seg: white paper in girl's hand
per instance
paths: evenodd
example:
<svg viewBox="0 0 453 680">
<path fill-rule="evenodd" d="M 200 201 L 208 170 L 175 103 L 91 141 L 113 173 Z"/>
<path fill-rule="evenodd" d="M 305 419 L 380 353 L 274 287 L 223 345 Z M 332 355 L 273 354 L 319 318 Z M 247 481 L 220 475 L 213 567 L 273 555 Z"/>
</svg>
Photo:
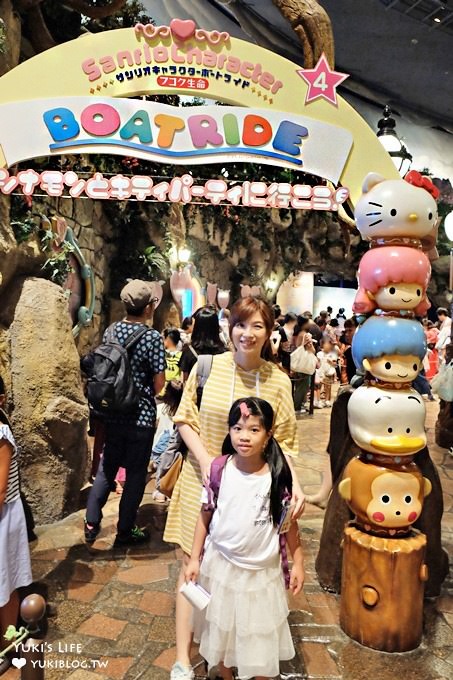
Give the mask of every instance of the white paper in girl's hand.
<svg viewBox="0 0 453 680">
<path fill-rule="evenodd" d="M 187 582 L 189 583 L 184 582 L 179 590 L 193 606 L 200 610 L 202 610 L 206 608 L 209 602 L 211 595 L 200 585 L 192 581 Z"/>
</svg>

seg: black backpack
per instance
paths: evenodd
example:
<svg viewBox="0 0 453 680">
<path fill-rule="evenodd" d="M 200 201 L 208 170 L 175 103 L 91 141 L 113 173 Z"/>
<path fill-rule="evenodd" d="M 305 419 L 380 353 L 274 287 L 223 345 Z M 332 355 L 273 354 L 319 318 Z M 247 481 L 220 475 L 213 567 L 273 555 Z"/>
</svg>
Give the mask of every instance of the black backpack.
<svg viewBox="0 0 453 680">
<path fill-rule="evenodd" d="M 110 326 L 107 330 L 106 339 L 89 355 L 91 363 L 87 385 L 87 396 L 89 404 L 94 410 L 105 414 L 113 412 L 132 413 L 138 409 L 140 397 L 140 391 L 133 380 L 129 357 L 129 350 L 149 329 L 145 327 L 135 330 L 130 336 L 124 346 L 115 338 L 114 326 Z"/>
</svg>

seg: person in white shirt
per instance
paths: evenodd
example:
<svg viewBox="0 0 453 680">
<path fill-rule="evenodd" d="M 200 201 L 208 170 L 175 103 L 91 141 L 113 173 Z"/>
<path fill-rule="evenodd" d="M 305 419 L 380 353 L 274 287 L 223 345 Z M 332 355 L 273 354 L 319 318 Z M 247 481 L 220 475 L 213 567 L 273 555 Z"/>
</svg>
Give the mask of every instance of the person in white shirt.
<svg viewBox="0 0 453 680">
<path fill-rule="evenodd" d="M 282 520 L 283 500 L 291 495 L 292 478 L 290 469 L 280 447 L 272 435 L 274 411 L 267 401 L 255 397 L 238 399 L 232 405 L 228 419 L 229 431 L 222 448 L 223 455 L 213 461 L 209 486 L 204 489 L 202 509 L 197 522 L 191 556 L 185 571 L 186 582 L 199 580 L 200 584 L 211 596 L 207 608 L 194 612 L 194 638 L 200 640 L 200 654 L 207 660 L 210 670 L 215 666 L 225 680 L 233 680 L 232 667 L 238 667 L 238 677 L 270 678 L 279 674 L 279 661 L 292 659 L 295 653 L 287 618 L 288 609 L 281 571 L 282 567 L 293 595 L 301 591 L 304 579 L 303 555 L 296 521 L 291 520 L 285 536 L 293 558 L 293 566 L 289 575 L 285 551 L 280 565 L 279 544 L 279 526 Z"/>
<path fill-rule="evenodd" d="M 435 347 L 438 350 L 440 363 L 445 363 L 446 346 L 451 343 L 451 327 L 452 321 L 446 308 L 439 307 L 436 312 L 440 323 L 439 329 L 439 333 Z"/>
<path fill-rule="evenodd" d="M 323 341 L 322 350 L 317 353 L 317 357 L 320 363 L 319 370 L 319 381 L 324 389 L 324 405 L 329 407 L 332 405 L 331 396 L 331 387 L 335 380 L 336 372 L 336 368 L 338 364 L 338 353 L 332 343 L 326 340 Z"/>
</svg>

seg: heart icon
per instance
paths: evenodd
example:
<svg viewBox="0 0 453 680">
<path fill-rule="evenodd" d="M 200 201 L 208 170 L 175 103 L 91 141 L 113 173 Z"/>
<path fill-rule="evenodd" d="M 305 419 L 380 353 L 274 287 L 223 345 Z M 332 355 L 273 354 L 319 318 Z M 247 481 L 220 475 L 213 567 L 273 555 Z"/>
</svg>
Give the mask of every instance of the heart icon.
<svg viewBox="0 0 453 680">
<path fill-rule="evenodd" d="M 183 20 L 175 18 L 170 22 L 171 31 L 175 39 L 183 42 L 189 39 L 195 32 L 196 26 L 194 20 Z"/>
<path fill-rule="evenodd" d="M 23 667 L 26 663 L 26 659 L 24 658 L 13 658 L 12 661 L 12 665 L 15 667 L 19 669 Z"/>
</svg>

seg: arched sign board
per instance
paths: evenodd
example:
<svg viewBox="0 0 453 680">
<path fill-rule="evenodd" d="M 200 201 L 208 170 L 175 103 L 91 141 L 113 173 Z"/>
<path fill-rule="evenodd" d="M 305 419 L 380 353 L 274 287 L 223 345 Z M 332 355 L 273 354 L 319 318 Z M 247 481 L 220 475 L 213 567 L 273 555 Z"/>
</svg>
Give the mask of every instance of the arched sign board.
<svg viewBox="0 0 453 680">
<path fill-rule="evenodd" d="M 391 159 L 367 124 L 334 90 L 344 76 L 331 70 L 322 58 L 315 69 L 307 70 L 265 49 L 222 33 L 197 29 L 192 21 L 173 19 L 170 27 L 142 26 L 87 35 L 55 47 L 21 64 L 0 78 L 0 167 L 6 167 L 27 159 L 64 153 L 111 153 L 170 163 L 195 163 L 253 161 L 304 170 L 349 188 L 351 203 L 355 204 L 360 194 L 362 180 L 369 171 L 376 171 L 389 178 L 399 177 Z M 129 98 L 146 94 L 174 94 L 200 96 L 229 103 L 234 107 L 176 108 Z"/>
</svg>

